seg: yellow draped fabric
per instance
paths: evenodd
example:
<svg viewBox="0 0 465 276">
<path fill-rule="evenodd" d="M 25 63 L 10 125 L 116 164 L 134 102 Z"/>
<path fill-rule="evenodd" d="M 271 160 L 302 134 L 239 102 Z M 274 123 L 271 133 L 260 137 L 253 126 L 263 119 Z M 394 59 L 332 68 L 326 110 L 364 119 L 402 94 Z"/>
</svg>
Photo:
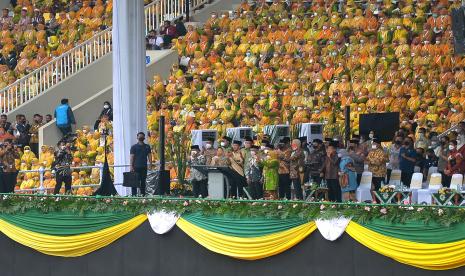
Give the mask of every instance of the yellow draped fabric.
<svg viewBox="0 0 465 276">
<path fill-rule="evenodd" d="M 402 263 L 424 269 L 431 270 L 443 270 L 456 268 L 465 265 L 465 240 L 450 243 L 432 244 L 420 243 L 402 240 L 383 235 L 366 228 L 354 222 L 350 222 L 345 231 L 358 242 L 379 253 Z"/>
<path fill-rule="evenodd" d="M 56 236 L 41 234 L 20 228 L 3 220 L 0 220 L 0 231 L 13 240 L 23 245 L 34 249 L 45 254 L 49 255 L 65 257 L 75 257 L 84 255 L 108 245 L 136 228 L 147 219 L 147 215 L 143 214 L 131 219 L 123 223 L 95 232 L 70 236 Z"/>
<path fill-rule="evenodd" d="M 177 222 L 177 226 L 193 239 L 206 248 L 214 252 L 236 258 L 248 260 L 254 260 L 269 257 L 280 253 L 292 247 L 301 241 L 310 234 L 317 229 L 315 222 L 310 222 L 278 233 L 257 237 L 248 238 L 228 236 L 203 229 L 181 218 Z"/>
</svg>

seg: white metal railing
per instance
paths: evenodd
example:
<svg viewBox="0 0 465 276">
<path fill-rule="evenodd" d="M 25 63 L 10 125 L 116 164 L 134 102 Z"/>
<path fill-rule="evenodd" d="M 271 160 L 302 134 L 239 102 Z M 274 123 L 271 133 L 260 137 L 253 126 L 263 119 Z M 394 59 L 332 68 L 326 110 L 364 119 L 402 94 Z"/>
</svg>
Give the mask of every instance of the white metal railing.
<svg viewBox="0 0 465 276">
<path fill-rule="evenodd" d="M 97 33 L 90 39 L 80 44 L 44 65 L 6 87 L 0 91 L 0 108 L 3 113 L 7 113 L 45 91 L 56 84 L 74 74 L 103 56 L 111 52 L 112 48 L 111 40 L 112 40 L 111 29 Z"/>
<path fill-rule="evenodd" d="M 44 93 L 48 89 L 63 80 L 75 74 L 84 68 L 112 51 L 112 27 L 97 33 L 91 38 L 37 69 L 4 88 L 0 90 L 0 112 L 7 113 L 40 94 Z M 185 14 L 185 4 L 187 0 L 156 0 L 145 6 L 146 34 L 149 30 L 158 29 L 162 26 L 164 20 L 173 20 Z M 190 0 L 190 6 L 192 10 L 207 2 L 207 0 Z"/>
</svg>

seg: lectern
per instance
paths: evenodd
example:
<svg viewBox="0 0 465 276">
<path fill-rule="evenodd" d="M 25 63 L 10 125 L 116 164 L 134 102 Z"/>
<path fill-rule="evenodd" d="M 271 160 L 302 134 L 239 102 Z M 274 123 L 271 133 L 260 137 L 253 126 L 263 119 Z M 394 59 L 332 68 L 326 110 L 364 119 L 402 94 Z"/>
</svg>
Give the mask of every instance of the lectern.
<svg viewBox="0 0 465 276">
<path fill-rule="evenodd" d="M 244 177 L 229 167 L 225 166 L 199 166 L 190 166 L 193 168 L 208 176 L 208 194 L 209 198 L 216 199 L 223 199 L 229 197 L 230 183 L 235 182 L 239 184 L 243 182 Z M 235 185 L 239 187 L 241 185 Z M 242 189 L 242 187 L 239 188 Z"/>
</svg>

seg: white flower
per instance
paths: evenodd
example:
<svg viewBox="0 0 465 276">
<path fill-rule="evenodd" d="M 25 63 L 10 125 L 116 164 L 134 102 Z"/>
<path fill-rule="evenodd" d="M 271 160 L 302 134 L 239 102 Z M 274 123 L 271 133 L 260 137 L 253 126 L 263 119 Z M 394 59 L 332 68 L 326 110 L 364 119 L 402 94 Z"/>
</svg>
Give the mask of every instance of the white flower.
<svg viewBox="0 0 465 276">
<path fill-rule="evenodd" d="M 299 205 L 297 204 L 293 204 L 293 206 L 291 207 L 295 208 Z"/>
<path fill-rule="evenodd" d="M 369 211 L 372 209 L 368 206 L 366 206 L 365 205 L 364 210 Z"/>
<path fill-rule="evenodd" d="M 410 210 L 414 210 L 414 207 L 412 206 L 410 206 L 406 209 Z"/>
<path fill-rule="evenodd" d="M 282 205 L 278 205 L 277 209 L 278 207 L 278 211 L 279 210 L 283 208 L 283 206 Z"/>
<path fill-rule="evenodd" d="M 325 209 L 325 205 L 321 204 L 323 205 L 320 205 L 320 210 L 321 210 Z"/>
<path fill-rule="evenodd" d="M 382 208 L 381 210 L 380 208 L 380 213 L 385 214 L 387 214 L 387 209 L 386 208 Z"/>
<path fill-rule="evenodd" d="M 438 209 L 438 215 L 441 216 L 444 214 L 444 210 L 442 209 Z"/>
<path fill-rule="evenodd" d="M 186 201 L 184 201 L 183 206 L 188 206 L 190 204 Z"/>
<path fill-rule="evenodd" d="M 424 209 L 425 208 L 421 207 L 416 210 L 419 212 L 420 212 L 424 210 Z"/>
</svg>

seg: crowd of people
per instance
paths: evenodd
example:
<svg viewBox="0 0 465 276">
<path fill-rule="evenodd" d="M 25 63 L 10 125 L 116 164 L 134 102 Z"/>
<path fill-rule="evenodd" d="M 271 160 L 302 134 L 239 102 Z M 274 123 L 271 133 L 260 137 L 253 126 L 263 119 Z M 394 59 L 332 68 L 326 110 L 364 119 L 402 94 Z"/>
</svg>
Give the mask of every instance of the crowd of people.
<svg viewBox="0 0 465 276">
<path fill-rule="evenodd" d="M 5 8 L 0 18 L 0 26 L 1 30 L 0 37 L 1 50 L 0 61 L 0 89 L 5 87 L 22 77 L 76 46 L 77 44 L 90 38 L 96 33 L 112 25 L 112 1 L 102 0 L 85 1 L 80 0 L 66 1 L 35 1 L 23 0 L 14 2 L 13 9 Z"/>
<path fill-rule="evenodd" d="M 302 200 L 305 194 L 311 194 L 309 189 L 322 186 L 327 187 L 329 201 L 356 201 L 355 192 L 360 184 L 365 167 L 372 173 L 372 202 L 378 201 L 373 192 L 379 190 L 382 184 L 389 184 L 392 170 L 401 170 L 401 184 L 409 188 L 414 171 L 423 173 L 425 181 L 430 168 L 436 167 L 438 172 L 442 174 L 442 185 L 449 188 L 452 175 L 465 173 L 464 149 L 459 141 L 465 141 L 465 123 L 461 122 L 459 132 L 453 132 L 448 136 L 439 137 L 435 132 L 427 133 L 425 128 L 417 128 L 416 132 L 406 129 L 400 129 L 391 142 L 381 142 L 372 131 L 367 137 L 355 135 L 345 145 L 338 139 L 327 138 L 323 141 L 316 139 L 307 144 L 307 136 L 291 140 L 285 137 L 275 146 L 270 143 L 267 137 L 260 141 L 255 141 L 249 137 L 242 141 L 233 141 L 225 135 L 219 141 L 209 140 L 202 149 L 197 145 L 192 146 L 189 161 L 191 168 L 190 179 L 193 186 L 194 196 L 208 197 L 207 176 L 194 167 L 199 165 L 214 166 L 228 166 L 241 176 L 232 182 L 229 193 L 230 197 L 244 197 L 244 187 L 253 199 L 291 199 Z M 220 145 L 216 150 L 214 144 Z"/>
<path fill-rule="evenodd" d="M 171 44 L 172 40 L 176 38 L 184 36 L 187 32 L 186 28 L 183 21 L 183 17 L 179 17 L 181 18 L 176 19 L 173 24 L 168 20 L 164 21 L 163 25 L 159 31 L 155 30 L 150 30 L 146 37 L 146 50 L 155 50 L 170 49 L 172 45 Z"/>
<path fill-rule="evenodd" d="M 39 114 L 34 114 L 32 123 L 29 123 L 24 115 L 18 114 L 14 123 L 10 122 L 6 114 L 0 115 L 0 192 L 9 192 L 45 188 L 50 193 L 71 193 L 71 185 L 99 184 L 100 180 L 100 168 L 71 170 L 72 167 L 93 166 L 100 166 L 104 164 L 105 140 L 107 140 L 108 162 L 113 165 L 112 122 L 113 114 L 110 102 L 104 102 L 102 110 L 93 127 L 85 126 L 81 129 L 72 129 L 76 122 L 67 99 L 62 99 L 60 105 L 56 108 L 54 116 L 48 113 L 45 117 Z M 43 145 L 39 150 L 39 128 L 53 120 L 55 117 L 57 126 L 64 136 L 56 146 Z M 73 190 L 76 195 L 91 195 L 95 188 L 84 187 Z M 39 170 L 45 170 L 41 187 L 40 175 Z"/>
<path fill-rule="evenodd" d="M 226 129 L 235 126 L 253 126 L 256 133 L 262 133 L 265 125 L 323 122 L 335 133 L 342 132 L 345 106 L 351 106 L 351 129 L 355 135 L 358 131 L 360 114 L 379 112 L 400 112 L 401 127 L 412 128 L 414 123 L 431 131 L 441 133 L 465 118 L 462 106 L 465 101 L 465 74 L 462 56 L 454 56 L 450 11 L 460 7 L 461 1 L 371 1 L 293 1 L 289 3 L 284 1 L 257 1 L 252 4 L 245 1 L 233 12 L 212 13 L 211 18 L 201 27 L 188 26 L 186 35 L 173 40 L 173 48 L 181 55 L 180 64 L 173 66 L 171 75 L 166 82 L 156 76 L 148 94 L 150 129 L 156 129 L 159 114 L 167 117 L 167 129 L 172 129 L 173 125 L 182 126 L 188 131 L 192 129 L 217 129 L 222 136 Z"/>
</svg>

